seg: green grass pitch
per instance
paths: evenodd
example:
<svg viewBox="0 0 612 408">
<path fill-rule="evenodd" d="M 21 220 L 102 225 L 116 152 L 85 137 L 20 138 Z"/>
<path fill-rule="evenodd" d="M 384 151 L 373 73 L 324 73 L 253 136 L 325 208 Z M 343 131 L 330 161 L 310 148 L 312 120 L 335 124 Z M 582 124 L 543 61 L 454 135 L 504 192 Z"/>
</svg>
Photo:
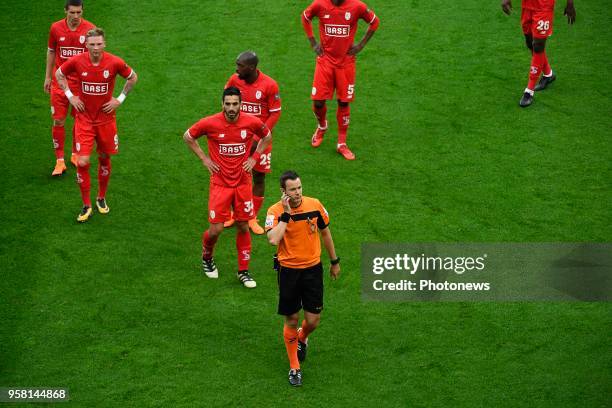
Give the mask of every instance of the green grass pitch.
<svg viewBox="0 0 612 408">
<path fill-rule="evenodd" d="M 0 386 L 69 387 L 73 406 L 162 407 L 224 406 L 389 407 L 602 407 L 610 405 L 612 363 L 610 334 L 612 315 L 609 303 L 363 303 L 360 297 L 360 248 L 361 242 L 609 242 L 611 238 L 612 173 L 610 55 L 612 28 L 609 7 L 599 0 L 576 0 L 577 23 L 568 27 L 562 15 L 564 0 L 558 0 L 554 32 L 546 49 L 559 79 L 524 111 L 517 104 L 526 83 L 529 59 L 520 30 L 520 0 L 510 18 L 502 13 L 498 1 L 370 0 L 382 26 L 360 56 L 348 141 L 358 159 L 348 163 L 334 152 L 335 104 L 329 104 L 330 133 L 319 150 L 308 147 L 315 126 L 309 99 L 314 59 L 298 19 L 307 0 L 191 1 L 86 1 L 84 17 L 107 30 L 107 50 L 124 58 L 139 73 L 139 82 L 117 114 L 122 151 L 114 160 L 108 199 L 111 213 L 77 226 L 80 199 L 72 167 L 62 179 L 51 179 L 53 159 L 48 98 L 43 92 L 46 41 L 50 24 L 62 17 L 63 0 L 0 4 L 2 76 L 0 169 Z M 259 287 L 247 291 L 237 283 L 233 229 L 221 236 L 216 255 L 221 277 L 215 282 L 202 277 L 199 266 L 200 236 L 206 225 L 207 173 L 182 142 L 181 135 L 195 120 L 220 110 L 220 93 L 240 51 L 253 48 L 261 56 L 260 68 L 280 83 L 284 112 L 275 130 L 273 173 L 267 180 L 266 208 L 278 199 L 277 177 L 288 167 L 301 173 L 306 195 L 318 197 L 330 211 L 336 248 L 343 261 L 341 280 L 326 280 L 326 306 L 319 329 L 312 337 L 301 390 L 287 385 L 281 318 L 276 315 L 276 277 L 270 266 L 273 249 L 263 237 L 254 237 L 251 268 Z M 92 192 L 98 182 L 92 171 Z"/>
</svg>

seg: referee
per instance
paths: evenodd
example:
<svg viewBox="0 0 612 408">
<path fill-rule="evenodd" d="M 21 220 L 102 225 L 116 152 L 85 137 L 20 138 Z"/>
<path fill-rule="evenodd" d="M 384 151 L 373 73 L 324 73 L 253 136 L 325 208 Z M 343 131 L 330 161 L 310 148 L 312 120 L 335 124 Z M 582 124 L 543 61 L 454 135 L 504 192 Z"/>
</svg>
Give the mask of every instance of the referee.
<svg viewBox="0 0 612 408">
<path fill-rule="evenodd" d="M 336 254 L 329 226 L 329 215 L 318 199 L 302 196 L 302 185 L 298 174 L 293 171 L 285 171 L 280 178 L 282 199 L 268 209 L 265 226 L 270 244 L 278 246 L 278 261 L 276 267 L 278 274 L 279 298 L 278 313 L 285 316 L 283 335 L 290 364 L 289 383 L 293 386 L 299 386 L 303 383 L 300 362 L 305 361 L 309 335 L 318 326 L 323 305 L 323 268 L 321 262 L 321 252 L 320 233 L 331 262 L 330 273 L 332 279 L 336 279 L 340 272 L 340 259 Z M 304 308 L 304 318 L 298 329 L 299 310 Z"/>
</svg>

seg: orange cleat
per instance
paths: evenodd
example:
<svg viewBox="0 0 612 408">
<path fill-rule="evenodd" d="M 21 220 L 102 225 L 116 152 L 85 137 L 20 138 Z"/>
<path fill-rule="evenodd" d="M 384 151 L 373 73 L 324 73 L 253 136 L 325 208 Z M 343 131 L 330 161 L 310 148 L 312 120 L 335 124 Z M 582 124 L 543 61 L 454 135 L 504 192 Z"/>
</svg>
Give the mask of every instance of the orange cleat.
<svg viewBox="0 0 612 408">
<path fill-rule="evenodd" d="M 71 164 L 75 167 L 77 167 L 77 165 L 78 155 L 74 153 L 72 154 L 71 155 L 71 161 L 70 159 Z"/>
<path fill-rule="evenodd" d="M 64 159 L 57 159 L 56 162 L 55 167 L 52 173 L 52 176 L 61 176 L 66 170 Z"/>
<path fill-rule="evenodd" d="M 264 234 L 264 230 L 258 223 L 256 218 L 255 218 L 248 220 L 248 225 L 252 232 L 257 235 L 261 235 Z"/>
<path fill-rule="evenodd" d="M 323 141 L 323 138 L 327 130 L 327 126 L 323 127 L 318 126 L 313 135 L 311 139 L 311 146 L 316 148 L 316 147 L 320 146 Z"/>
<path fill-rule="evenodd" d="M 351 150 L 350 150 L 346 144 L 342 144 L 337 146 L 337 152 L 343 156 L 346 160 L 355 160 L 355 156 Z"/>
</svg>

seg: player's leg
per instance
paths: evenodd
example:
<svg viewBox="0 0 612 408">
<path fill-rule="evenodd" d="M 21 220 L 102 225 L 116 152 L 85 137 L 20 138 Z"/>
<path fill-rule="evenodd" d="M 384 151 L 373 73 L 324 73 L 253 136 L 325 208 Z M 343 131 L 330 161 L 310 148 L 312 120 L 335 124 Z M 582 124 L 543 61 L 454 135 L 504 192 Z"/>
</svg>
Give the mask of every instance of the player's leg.
<svg viewBox="0 0 612 408">
<path fill-rule="evenodd" d="M 338 108 L 337 112 L 338 136 L 337 150 L 346 160 L 354 160 L 355 156 L 348 147 L 347 143 L 347 135 L 350 122 L 350 102 L 353 102 L 355 87 L 355 62 L 349 62 L 344 67 L 335 69 L 335 84 L 336 82 Z"/>
<path fill-rule="evenodd" d="M 98 211 L 102 214 L 107 214 L 110 210 L 106 201 L 106 194 L 112 171 L 111 160 L 110 156 L 118 153 L 119 143 L 117 132 L 116 122 L 114 120 L 108 123 L 94 127 L 96 134 L 98 158 L 98 175 L 99 189 L 96 200 Z"/>
<path fill-rule="evenodd" d="M 223 224 L 230 216 L 230 210 L 233 198 L 233 189 L 217 185 L 211 183 L 209 189 L 208 214 L 209 227 L 202 235 L 202 263 L 203 273 L 210 278 L 218 278 L 218 270 L 213 258 L 214 248 L 218 239 L 224 228 Z"/>
<path fill-rule="evenodd" d="M 51 107 L 51 111 L 53 123 L 52 128 L 52 136 L 54 151 L 56 159 L 55 167 L 52 173 L 52 176 L 61 176 L 66 170 L 64 157 L 65 131 L 65 122 L 69 107 L 69 101 L 59 87 L 52 87 L 50 99 Z"/>
<path fill-rule="evenodd" d="M 300 361 L 305 361 L 308 344 L 308 336 L 318 327 L 320 320 L 320 314 L 323 308 L 323 272 L 322 263 L 306 269 L 300 274 L 300 278 L 298 282 L 298 287 L 301 293 L 301 297 L 304 310 L 304 319 L 298 334 L 298 356 Z"/>
<path fill-rule="evenodd" d="M 533 38 L 532 47 L 532 57 L 529 75 L 528 83 L 523 95 L 519 103 L 520 107 L 527 107 L 532 104 L 534 92 L 539 79 L 544 69 L 548 70 L 549 80 L 545 80 L 546 83 L 543 89 L 554 80 L 552 72 L 550 69 L 545 52 L 546 38 L 552 34 L 553 13 L 550 11 L 530 11 L 530 32 Z M 525 30 L 527 22 L 525 18 L 523 29 Z"/>
<path fill-rule="evenodd" d="M 313 102 L 313 111 L 317 121 L 317 127 L 311 139 L 311 145 L 316 148 L 322 143 L 324 135 L 328 129 L 326 100 L 333 99 L 334 84 L 333 68 L 324 58 L 317 58 L 314 75 L 311 98 Z"/>
<path fill-rule="evenodd" d="M 233 204 L 234 214 L 234 218 L 236 221 L 236 244 L 238 263 L 238 268 L 237 279 L 247 288 L 256 288 L 256 283 L 249 273 L 249 265 L 251 249 L 251 236 L 249 230 L 248 222 L 253 216 L 252 184 L 239 184 L 234 190 L 235 191 Z"/>
<path fill-rule="evenodd" d="M 267 172 L 270 172 L 270 163 L 271 153 L 264 153 L 260 157 L 260 161 L 252 171 L 253 179 L 253 217 L 249 221 L 249 227 L 254 234 L 261 235 L 264 233 L 264 229 L 259 225 L 257 219 L 258 213 L 264 201 L 265 189 L 265 180 L 266 174 L 265 169 L 267 166 Z M 257 166 L 263 164 L 263 166 Z"/>
<path fill-rule="evenodd" d="M 78 152 L 77 171 L 76 181 L 79 187 L 82 199 L 83 205 L 82 209 L 77 218 L 77 222 L 86 222 L 92 214 L 90 193 L 91 183 L 89 171 L 90 167 L 90 156 L 93 150 L 94 143 L 96 138 L 94 127 L 86 121 L 77 119 L 75 122 L 76 148 Z"/>
<path fill-rule="evenodd" d="M 301 386 L 302 380 L 299 360 L 297 355 L 298 347 L 298 326 L 299 312 L 301 308 L 301 300 L 298 288 L 298 281 L 302 270 L 292 269 L 280 266 L 277 272 L 277 279 L 279 291 L 278 314 L 284 315 L 283 336 L 290 367 L 289 374 L 289 383 L 293 386 Z"/>
</svg>

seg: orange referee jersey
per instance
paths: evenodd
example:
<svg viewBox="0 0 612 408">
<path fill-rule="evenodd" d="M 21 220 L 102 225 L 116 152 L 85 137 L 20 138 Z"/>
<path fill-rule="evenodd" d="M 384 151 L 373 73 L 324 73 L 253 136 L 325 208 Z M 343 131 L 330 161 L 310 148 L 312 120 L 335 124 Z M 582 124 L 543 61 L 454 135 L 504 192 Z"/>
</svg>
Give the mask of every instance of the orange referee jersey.
<svg viewBox="0 0 612 408">
<path fill-rule="evenodd" d="M 320 262 L 321 250 L 319 231 L 327 228 L 329 221 L 329 215 L 318 199 L 303 196 L 301 205 L 291 209 L 291 217 L 284 235 L 278 246 L 278 259 L 281 265 L 290 268 L 301 269 L 313 266 Z M 281 200 L 268 209 L 265 226 L 266 232 L 277 225 L 284 210 Z"/>
</svg>

